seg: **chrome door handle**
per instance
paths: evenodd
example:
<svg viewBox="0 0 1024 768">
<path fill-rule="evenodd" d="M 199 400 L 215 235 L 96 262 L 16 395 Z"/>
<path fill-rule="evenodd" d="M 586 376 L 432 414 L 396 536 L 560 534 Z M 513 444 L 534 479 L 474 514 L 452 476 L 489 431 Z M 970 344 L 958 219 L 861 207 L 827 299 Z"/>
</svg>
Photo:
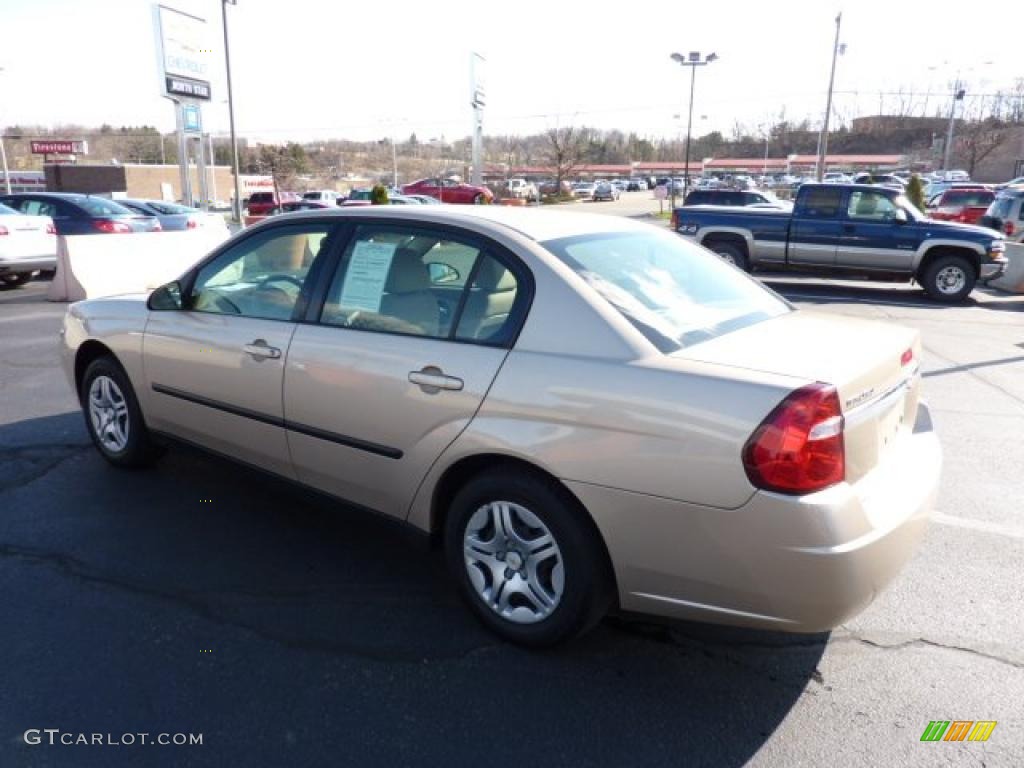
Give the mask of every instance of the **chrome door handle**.
<svg viewBox="0 0 1024 768">
<path fill-rule="evenodd" d="M 257 339 L 250 343 L 243 346 L 244 352 L 257 359 L 279 359 L 281 356 L 281 350 L 275 347 L 269 346 L 264 339 Z"/>
<path fill-rule="evenodd" d="M 435 393 L 440 390 L 461 391 L 465 383 L 459 378 L 445 375 L 441 369 L 434 366 L 428 366 L 418 371 L 413 371 L 408 374 L 408 380 L 424 389 L 427 393 Z"/>
</svg>

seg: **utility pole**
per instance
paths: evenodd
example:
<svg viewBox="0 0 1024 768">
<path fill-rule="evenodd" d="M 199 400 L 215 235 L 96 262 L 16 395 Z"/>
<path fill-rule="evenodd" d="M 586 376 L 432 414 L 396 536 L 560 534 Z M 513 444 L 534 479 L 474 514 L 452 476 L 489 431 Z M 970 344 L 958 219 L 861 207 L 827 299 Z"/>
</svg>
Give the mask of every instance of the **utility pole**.
<svg viewBox="0 0 1024 768">
<path fill-rule="evenodd" d="M 471 183 L 478 186 L 482 184 L 482 132 L 483 110 L 486 103 L 486 97 L 482 66 L 486 60 L 479 54 L 474 51 L 471 55 L 470 67 L 471 83 L 471 105 L 473 109 L 472 161 L 472 168 Z"/>
<path fill-rule="evenodd" d="M 237 224 L 241 223 L 241 204 L 238 151 L 233 104 L 232 82 L 229 49 L 229 40 L 226 8 L 228 3 L 236 5 L 238 0 L 222 0 L 222 11 L 227 87 L 232 159 L 232 166 L 234 189 L 234 197 L 232 205 L 232 219 Z"/>
<path fill-rule="evenodd" d="M 831 111 L 836 64 L 840 46 L 839 42 L 842 13 L 840 12 L 835 19 L 836 28 L 833 53 L 827 99 L 822 131 L 819 141 L 819 152 L 817 160 L 816 177 L 817 181 L 821 183 L 825 170 L 825 158 L 827 154 L 827 147 L 830 115 Z"/>
<path fill-rule="evenodd" d="M 953 142 L 956 106 L 958 101 L 962 101 L 965 95 L 965 90 L 962 88 L 958 73 L 953 90 L 953 97 L 951 101 L 948 128 L 944 151 L 942 170 L 946 171 L 950 170 L 951 154 Z"/>
</svg>

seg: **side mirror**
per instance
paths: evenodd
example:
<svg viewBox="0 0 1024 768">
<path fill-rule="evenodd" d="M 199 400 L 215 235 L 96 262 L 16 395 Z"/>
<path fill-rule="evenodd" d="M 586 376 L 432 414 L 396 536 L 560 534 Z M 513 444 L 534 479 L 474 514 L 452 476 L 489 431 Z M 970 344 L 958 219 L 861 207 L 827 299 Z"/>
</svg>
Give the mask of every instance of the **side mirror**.
<svg viewBox="0 0 1024 768">
<path fill-rule="evenodd" d="M 460 273 L 454 268 L 449 265 L 438 262 L 430 262 L 426 265 L 429 271 L 430 281 L 435 284 L 442 283 L 449 283 L 458 281 L 460 277 Z"/>
<path fill-rule="evenodd" d="M 181 284 L 177 281 L 173 281 L 158 288 L 152 292 L 147 302 L 147 308 L 154 311 L 179 310 L 183 309 L 183 304 L 181 294 Z"/>
</svg>

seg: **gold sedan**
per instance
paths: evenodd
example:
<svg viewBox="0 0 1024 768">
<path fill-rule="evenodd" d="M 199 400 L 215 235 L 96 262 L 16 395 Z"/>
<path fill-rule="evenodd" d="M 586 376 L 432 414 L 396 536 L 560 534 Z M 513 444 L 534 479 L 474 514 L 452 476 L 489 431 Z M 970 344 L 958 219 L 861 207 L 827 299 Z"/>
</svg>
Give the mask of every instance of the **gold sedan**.
<svg viewBox="0 0 1024 768">
<path fill-rule="evenodd" d="M 154 461 L 168 442 L 187 442 L 408 523 L 440 544 L 467 603 L 485 624 L 507 639 L 530 645 L 552 644 L 583 632 L 610 609 L 794 631 L 828 630 L 865 607 L 911 556 L 934 500 L 942 458 L 920 390 L 918 334 L 902 327 L 800 311 L 715 255 L 668 232 L 622 218 L 517 209 L 410 206 L 331 210 L 279 216 L 233 237 L 183 276 L 149 295 L 90 300 L 69 307 L 61 339 L 65 365 L 98 451 L 115 466 L 134 467 Z"/>
</svg>

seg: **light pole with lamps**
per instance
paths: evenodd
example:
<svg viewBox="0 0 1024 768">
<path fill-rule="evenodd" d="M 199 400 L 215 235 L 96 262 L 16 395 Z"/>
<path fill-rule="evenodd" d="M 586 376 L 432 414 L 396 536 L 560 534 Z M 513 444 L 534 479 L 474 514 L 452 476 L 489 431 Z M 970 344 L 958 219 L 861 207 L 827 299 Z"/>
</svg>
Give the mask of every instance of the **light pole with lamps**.
<svg viewBox="0 0 1024 768">
<path fill-rule="evenodd" d="M 234 116 L 232 86 L 229 47 L 229 41 L 226 4 L 236 5 L 238 0 L 222 0 L 222 11 L 225 54 L 226 74 L 232 159 L 232 166 L 234 189 L 234 197 L 232 205 L 232 219 L 237 224 L 241 223 L 241 206 L 239 168 L 238 150 Z"/>
<path fill-rule="evenodd" d="M 2 163 L 2 170 L 6 194 L 11 194 L 12 192 L 9 170 L 2 131 L 0 134 L 0 163 Z M 3 67 L 0 67 L 0 74 L 5 71 Z"/>
<path fill-rule="evenodd" d="M 818 144 L 818 155 L 816 165 L 816 180 L 821 183 L 825 169 L 825 160 L 827 153 L 829 123 L 832 106 L 833 91 L 837 57 L 840 53 L 845 52 L 845 47 L 839 43 L 842 13 L 838 13 L 835 19 L 836 28 L 833 53 L 824 120 Z"/>
<path fill-rule="evenodd" d="M 672 53 L 670 58 L 682 66 L 691 68 L 691 86 L 690 91 L 685 150 L 684 171 L 684 197 L 688 190 L 690 182 L 689 173 L 690 148 L 691 142 L 692 120 L 696 67 L 707 65 L 718 59 L 717 54 L 711 53 L 702 58 L 700 53 L 694 51 L 685 56 L 677 52 Z M 672 205 L 674 209 L 675 187 L 673 183 L 670 187 L 672 194 Z"/>
</svg>

